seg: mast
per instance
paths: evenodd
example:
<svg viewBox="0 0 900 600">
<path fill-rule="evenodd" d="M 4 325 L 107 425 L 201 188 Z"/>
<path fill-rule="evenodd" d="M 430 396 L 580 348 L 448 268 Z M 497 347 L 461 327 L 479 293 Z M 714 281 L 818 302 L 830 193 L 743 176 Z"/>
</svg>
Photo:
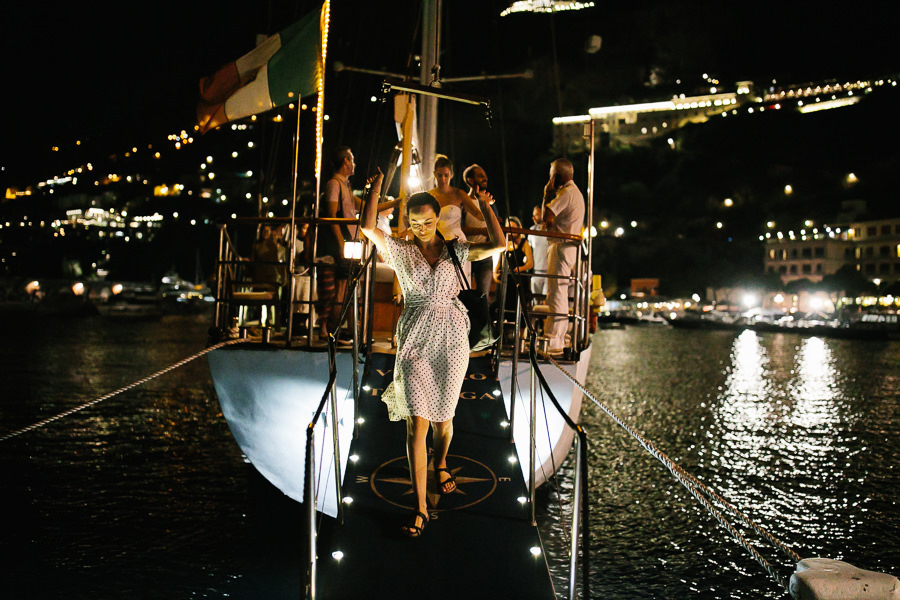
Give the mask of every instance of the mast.
<svg viewBox="0 0 900 600">
<path fill-rule="evenodd" d="M 427 86 L 440 87 L 440 67 L 439 63 L 441 18 L 441 0 L 424 0 L 422 18 L 422 46 L 420 74 L 420 84 Z M 424 96 L 418 108 L 420 117 L 418 130 L 420 135 L 420 163 L 423 167 L 419 170 L 424 174 L 429 173 L 436 153 L 437 122 L 437 98 L 433 96 Z"/>
</svg>

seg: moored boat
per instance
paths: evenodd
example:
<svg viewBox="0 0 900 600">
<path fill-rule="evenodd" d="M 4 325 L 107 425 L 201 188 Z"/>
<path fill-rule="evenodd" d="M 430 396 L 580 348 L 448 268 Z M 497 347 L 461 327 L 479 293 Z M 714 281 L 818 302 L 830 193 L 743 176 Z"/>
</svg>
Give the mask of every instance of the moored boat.
<svg viewBox="0 0 900 600">
<path fill-rule="evenodd" d="M 216 277 L 216 303 L 212 342 L 241 337 L 244 341 L 208 353 L 210 370 L 224 417 L 248 461 L 284 494 L 303 503 L 310 516 L 309 595 L 314 596 L 317 584 L 323 597 L 340 597 L 347 582 L 325 568 L 317 575 L 317 549 L 340 538 L 342 544 L 359 545 L 372 535 L 371 529 L 354 531 L 346 491 L 363 484 L 368 509 L 388 515 L 398 508 L 411 508 L 411 497 L 401 492 L 411 488 L 402 445 L 403 433 L 393 435 L 396 451 L 360 474 L 360 464 L 371 455 L 373 420 L 384 430 L 388 415 L 378 399 L 393 368 L 392 336 L 398 312 L 393 293 L 393 272 L 387 274 L 368 244 L 362 244 L 358 266 L 352 271 L 341 322 L 353 337 L 352 347 L 338 350 L 335 338 L 315 336 L 316 233 L 322 226 L 356 223 L 356 219 L 330 219 L 296 215 L 296 200 L 290 217 L 234 218 L 221 225 Z M 529 340 L 505 349 L 500 342 L 487 352 L 473 354 L 457 410 L 450 468 L 473 472 L 457 474 L 460 488 L 494 482 L 479 502 L 492 507 L 491 519 L 476 526 L 503 551 L 509 518 L 517 522 L 515 535 L 532 549 L 512 562 L 523 566 L 492 575 L 514 586 L 529 585 L 518 597 L 553 597 L 545 560 L 539 560 L 541 544 L 534 522 L 534 490 L 553 476 L 572 448 L 580 415 L 583 384 L 592 350 L 587 332 L 590 291 L 591 237 L 569 235 L 579 248 L 578 264 L 570 279 L 576 290 L 568 347 L 557 359 L 537 355 L 538 335 L 532 331 Z M 253 232 L 264 223 L 287 227 L 289 246 L 284 266 L 291 275 L 284 290 L 252 279 L 254 262 L 238 251 L 236 230 Z M 399 172 L 406 170 L 418 144 L 409 124 L 415 113 L 407 112 L 400 125 L 403 162 Z M 298 258 L 295 246 L 300 225 L 308 225 L 312 233 L 312 255 L 306 263 Z M 390 91 L 406 97 L 435 95 L 428 87 L 393 83 Z M 345 524 L 325 537 L 317 512 Z M 526 563 L 544 565 L 535 571 L 535 581 L 514 576 Z M 396 497 L 378 488 L 386 472 L 401 491 Z M 448 500 L 433 511 L 464 511 L 470 504 L 448 507 Z M 526 304 L 525 322 L 538 324 L 546 313 L 531 315 Z M 524 339 L 521 319 L 514 319 L 514 340 Z M 591 219 L 592 181 L 588 181 L 587 219 Z M 480 436 L 482 443 L 465 443 L 466 435 Z M 452 102 L 456 96 L 442 89 L 440 98 Z M 458 96 L 469 104 L 490 105 L 488 100 L 477 102 Z M 479 402 L 491 403 L 489 413 L 479 407 Z M 389 440 L 378 438 L 379 453 Z M 587 131 L 593 149 L 593 127 Z M 384 171 L 396 172 L 393 164 Z"/>
</svg>

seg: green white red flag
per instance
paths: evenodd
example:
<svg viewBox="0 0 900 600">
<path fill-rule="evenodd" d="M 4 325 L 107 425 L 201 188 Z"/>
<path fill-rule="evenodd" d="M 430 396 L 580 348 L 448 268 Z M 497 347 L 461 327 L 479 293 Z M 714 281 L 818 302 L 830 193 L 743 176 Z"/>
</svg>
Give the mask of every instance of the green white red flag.
<svg viewBox="0 0 900 600">
<path fill-rule="evenodd" d="M 317 92 L 317 81 L 324 75 L 323 52 L 323 36 L 327 30 L 327 1 L 320 10 L 313 12 L 276 34 L 269 37 L 246 55 L 221 67 L 217 72 L 200 80 L 200 100 L 197 107 L 197 118 L 200 133 L 204 133 L 225 123 L 264 112 Z"/>
</svg>

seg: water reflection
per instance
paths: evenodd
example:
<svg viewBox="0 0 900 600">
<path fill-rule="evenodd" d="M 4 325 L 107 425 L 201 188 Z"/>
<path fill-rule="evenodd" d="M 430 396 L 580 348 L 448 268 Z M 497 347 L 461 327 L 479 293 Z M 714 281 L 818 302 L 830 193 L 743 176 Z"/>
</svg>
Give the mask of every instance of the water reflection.
<svg viewBox="0 0 900 600">
<path fill-rule="evenodd" d="M 799 376 L 798 385 L 791 390 L 794 401 L 794 410 L 792 416 L 792 423 L 797 426 L 816 431 L 824 436 L 835 432 L 838 414 L 833 404 L 835 396 L 836 382 L 835 366 L 831 351 L 823 338 L 811 337 L 803 341 L 797 357 Z"/>
<path fill-rule="evenodd" d="M 595 395 L 676 461 L 802 555 L 843 559 L 863 568 L 896 574 L 900 563 L 900 524 L 893 486 L 900 486 L 900 432 L 891 425 L 900 414 L 900 398 L 896 365 L 900 363 L 900 344 L 874 344 L 747 331 L 739 334 L 642 328 L 597 333 L 588 387 Z M 668 473 L 604 415 L 586 406 L 583 421 L 589 437 L 592 504 L 591 522 L 595 564 L 594 593 L 609 591 L 608 597 L 659 598 L 782 598 L 786 595 Z M 785 555 L 751 536 L 761 553 L 787 578 L 794 565 Z M 642 588 L 622 594 L 622 583 L 640 572 Z M 565 547 L 555 551 L 565 563 Z M 550 531 L 562 539 L 560 529 Z"/>
<path fill-rule="evenodd" d="M 743 432 L 751 446 L 760 441 L 753 439 L 753 432 L 763 428 L 772 409 L 767 400 L 771 392 L 766 375 L 767 358 L 765 348 L 759 343 L 758 334 L 748 329 L 735 338 L 731 354 L 731 363 L 725 371 L 729 372 L 721 399 L 719 416 L 730 428 L 734 432 Z"/>
</svg>

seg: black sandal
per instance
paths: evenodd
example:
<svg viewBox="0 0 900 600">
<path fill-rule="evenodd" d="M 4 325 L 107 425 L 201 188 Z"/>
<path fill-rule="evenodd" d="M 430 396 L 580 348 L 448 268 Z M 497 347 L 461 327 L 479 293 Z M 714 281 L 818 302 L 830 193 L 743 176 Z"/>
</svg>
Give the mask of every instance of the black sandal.
<svg viewBox="0 0 900 600">
<path fill-rule="evenodd" d="M 445 467 L 435 468 L 438 485 L 437 486 L 441 495 L 445 495 L 453 493 L 457 489 L 455 476 Z M 441 482 L 438 473 L 443 472 L 448 473 L 449 478 Z M 451 489 L 446 489 L 447 485 L 452 485 Z"/>
<path fill-rule="evenodd" d="M 401 527 L 403 532 L 407 537 L 414 539 L 420 537 L 425 527 L 428 523 L 429 519 L 426 514 L 416 511 L 412 515 L 409 521 Z M 422 518 L 422 523 L 421 527 L 416 525 L 417 519 Z"/>
</svg>

